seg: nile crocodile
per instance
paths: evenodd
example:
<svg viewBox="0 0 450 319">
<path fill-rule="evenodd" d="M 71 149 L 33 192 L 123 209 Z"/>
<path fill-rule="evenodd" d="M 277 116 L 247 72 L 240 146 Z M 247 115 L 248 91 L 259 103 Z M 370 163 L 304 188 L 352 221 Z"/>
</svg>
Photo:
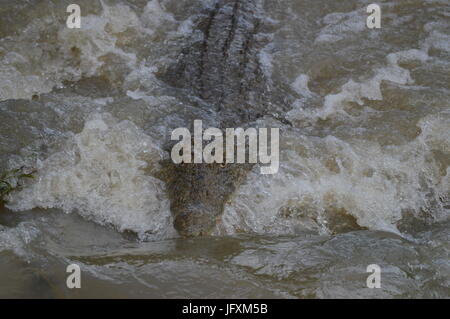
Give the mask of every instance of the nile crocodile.
<svg viewBox="0 0 450 319">
<path fill-rule="evenodd" d="M 201 40 L 195 41 L 182 51 L 177 62 L 168 68 L 160 77 L 165 82 L 172 87 L 184 90 L 208 104 L 211 109 L 217 112 L 221 129 L 243 127 L 259 118 L 285 110 L 283 98 L 279 99 L 280 103 L 272 103 L 274 96 L 281 91 L 275 92 L 260 62 L 260 52 L 267 43 L 264 21 L 261 16 L 261 2 L 257 0 L 219 0 L 213 7 L 206 10 L 197 21 L 195 31 L 202 34 Z M 172 213 L 175 219 L 174 226 L 182 236 L 196 236 L 211 233 L 223 212 L 224 206 L 245 178 L 247 172 L 253 167 L 249 164 L 174 164 L 168 160 L 164 166 L 164 177 L 167 181 Z"/>
</svg>

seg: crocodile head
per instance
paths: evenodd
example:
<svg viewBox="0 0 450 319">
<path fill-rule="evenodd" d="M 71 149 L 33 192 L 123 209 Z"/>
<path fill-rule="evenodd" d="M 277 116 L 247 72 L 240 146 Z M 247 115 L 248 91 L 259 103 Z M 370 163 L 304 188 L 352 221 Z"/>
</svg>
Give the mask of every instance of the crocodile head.
<svg viewBox="0 0 450 319">
<path fill-rule="evenodd" d="M 174 226 L 180 235 L 187 237 L 206 235 L 210 234 L 214 229 L 223 212 L 226 203 L 230 198 L 245 178 L 247 172 L 251 169 L 252 164 L 174 164 L 170 160 L 163 163 L 164 178 L 167 182 L 169 197 L 171 201 L 171 208 L 174 218 Z"/>
</svg>

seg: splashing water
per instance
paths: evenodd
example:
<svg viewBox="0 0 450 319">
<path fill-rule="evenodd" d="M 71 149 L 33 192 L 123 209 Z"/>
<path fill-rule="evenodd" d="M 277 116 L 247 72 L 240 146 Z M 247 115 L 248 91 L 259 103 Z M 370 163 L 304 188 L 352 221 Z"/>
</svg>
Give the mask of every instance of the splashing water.
<svg viewBox="0 0 450 319">
<path fill-rule="evenodd" d="M 136 0 L 132 1 L 85 1 L 77 1 L 82 10 L 82 29 L 65 28 L 67 0 L 2 4 L 0 27 L 0 169 L 5 170 L 24 165 L 37 168 L 37 177 L 14 195 L 0 213 L 0 270 L 12 273 L 0 283 L 0 296 L 28 296 L 75 297 L 64 288 L 65 264 L 76 262 L 87 272 L 85 297 L 300 297 L 304 298 L 351 297 L 450 297 L 449 229 L 450 191 L 450 13 L 447 1 L 386 1 L 382 3 L 383 24 L 380 30 L 368 30 L 366 24 L 368 0 L 260 1 L 264 27 L 257 36 L 268 41 L 257 57 L 269 85 L 286 89 L 270 102 L 287 101 L 290 110 L 283 115 L 290 126 L 269 115 L 257 118 L 251 125 L 261 127 L 280 127 L 280 172 L 272 176 L 261 175 L 256 165 L 226 204 L 211 238 L 180 239 L 174 229 L 167 184 L 161 173 L 161 162 L 169 157 L 167 142 L 173 129 L 187 126 L 200 117 L 216 128 L 220 113 L 183 88 L 174 87 L 160 79 L 162 74 L 179 60 L 182 49 L 203 38 L 195 23 L 204 16 L 204 8 L 214 8 L 215 1 Z M 383 289 L 370 290 L 365 286 L 366 266 L 375 263 L 383 268 Z"/>
</svg>

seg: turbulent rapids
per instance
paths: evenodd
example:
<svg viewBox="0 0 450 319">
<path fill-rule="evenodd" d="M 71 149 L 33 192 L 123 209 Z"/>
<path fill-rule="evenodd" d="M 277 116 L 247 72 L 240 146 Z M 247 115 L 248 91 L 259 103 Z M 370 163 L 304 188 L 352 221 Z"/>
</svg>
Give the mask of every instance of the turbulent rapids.
<svg viewBox="0 0 450 319">
<path fill-rule="evenodd" d="M 13 177 L 3 184 L 7 203 L 0 205 L 0 274 L 0 297 L 60 297 L 252 297 L 315 298 L 338 297 L 450 297 L 450 8 L 447 0 L 380 1 L 381 29 L 367 28 L 369 0 L 69 0 L 31 0 L 2 2 L 0 12 L 0 172 L 34 172 L 34 177 L 21 180 L 18 188 Z M 201 120 L 204 128 L 218 128 L 223 134 L 227 128 L 279 128 L 279 168 L 276 174 L 261 174 L 262 164 L 175 164 L 171 157 L 173 131 L 183 127 L 192 132 L 195 120 Z M 66 266 L 72 262 L 81 266 L 84 290 L 68 291 L 65 285 Z M 382 271 L 381 289 L 366 288 L 367 265 L 377 264 Z M 78 3 L 81 11 L 81 28 L 67 28 L 68 5 Z"/>
</svg>

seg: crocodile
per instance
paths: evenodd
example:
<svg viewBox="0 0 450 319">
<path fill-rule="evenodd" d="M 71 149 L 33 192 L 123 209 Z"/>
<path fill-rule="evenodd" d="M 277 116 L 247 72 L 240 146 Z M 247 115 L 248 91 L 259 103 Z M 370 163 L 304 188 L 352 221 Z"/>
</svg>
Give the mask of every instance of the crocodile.
<svg viewBox="0 0 450 319">
<path fill-rule="evenodd" d="M 194 31 L 201 34 L 200 40 L 195 40 L 182 50 L 176 62 L 167 68 L 159 78 L 174 88 L 178 88 L 206 103 L 217 115 L 220 129 L 244 127 L 264 116 L 272 115 L 283 110 L 286 103 L 271 103 L 275 91 L 260 61 L 261 50 L 268 44 L 260 0 L 218 0 L 213 6 L 205 10 L 196 21 Z M 164 178 L 167 184 L 175 228 L 183 237 L 209 235 L 214 229 L 223 212 L 226 203 L 244 181 L 247 174 L 252 168 L 252 164 L 174 164 L 169 160 L 164 163 Z"/>
</svg>

